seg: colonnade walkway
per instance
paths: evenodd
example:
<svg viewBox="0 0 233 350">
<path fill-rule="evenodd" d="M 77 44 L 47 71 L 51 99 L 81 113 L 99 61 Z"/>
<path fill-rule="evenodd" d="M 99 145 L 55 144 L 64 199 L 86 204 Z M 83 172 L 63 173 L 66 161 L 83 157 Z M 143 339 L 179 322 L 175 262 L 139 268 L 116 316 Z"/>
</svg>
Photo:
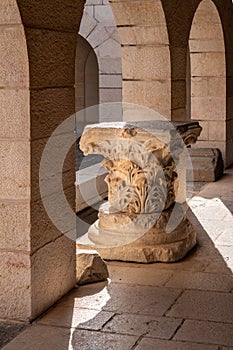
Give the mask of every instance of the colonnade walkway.
<svg viewBox="0 0 233 350">
<path fill-rule="evenodd" d="M 2 349 L 7 350 L 64 350 L 68 349 L 87 350 L 227 350 L 233 350 L 233 216 L 233 168 L 226 171 L 222 179 L 217 182 L 205 185 L 199 193 L 193 197 L 189 204 L 191 208 L 189 217 L 196 229 L 198 236 L 198 244 L 185 259 L 177 263 L 169 264 L 156 263 L 147 265 L 115 262 L 108 262 L 110 277 L 108 282 L 89 285 L 77 288 L 67 295 L 45 314 L 25 329 L 12 341 Z"/>
</svg>

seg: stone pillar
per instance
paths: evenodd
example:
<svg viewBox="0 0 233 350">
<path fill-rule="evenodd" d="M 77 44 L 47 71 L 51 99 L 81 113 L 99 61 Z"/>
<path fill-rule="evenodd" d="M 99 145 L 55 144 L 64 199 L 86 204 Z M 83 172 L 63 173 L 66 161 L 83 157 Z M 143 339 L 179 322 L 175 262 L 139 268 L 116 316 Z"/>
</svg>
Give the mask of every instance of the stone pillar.
<svg viewBox="0 0 233 350">
<path fill-rule="evenodd" d="M 102 165 L 110 172 L 106 179 L 108 186 L 108 202 L 101 206 L 99 213 L 99 219 L 90 228 L 87 236 L 81 238 L 78 247 L 85 248 L 89 244 L 99 251 L 103 258 L 113 260 L 119 260 L 143 262 L 153 262 L 157 261 L 170 262 L 176 261 L 184 257 L 189 250 L 196 244 L 196 235 L 185 215 L 184 208 L 186 197 L 185 164 L 186 158 L 186 146 L 196 142 L 197 138 L 200 134 L 201 128 L 198 123 L 178 124 L 174 126 L 166 121 L 152 121 L 150 122 L 124 123 L 108 123 L 85 127 L 86 128 L 79 144 L 85 155 L 92 153 L 101 154 L 106 158 Z"/>
<path fill-rule="evenodd" d="M 75 208 L 75 157 L 74 148 L 68 155 L 60 174 L 55 171 L 58 159 L 48 159 L 48 170 L 44 178 L 40 178 L 40 165 L 43 151 L 54 130 L 74 112 L 74 67 L 78 28 L 83 8 L 82 2 L 70 0 L 65 4 L 61 1 L 43 2 L 33 1 L 29 2 L 10 0 L 2 0 L 0 8 L 0 54 L 2 58 L 0 68 L 0 105 L 1 109 L 0 152 L 0 167 L 1 171 L 0 188 L 0 287 L 0 319 L 27 321 L 34 319 L 58 300 L 75 285 L 75 215 L 74 219 L 74 241 L 63 235 L 51 220 L 44 207 L 39 185 L 39 179 L 51 184 L 50 189 L 46 194 L 54 203 L 54 210 L 61 221 L 64 221 L 63 203 L 57 200 L 60 190 L 54 185 L 56 176 L 63 177 L 64 191 L 71 206 Z M 63 149 L 64 137 L 70 137 L 68 133 L 53 137 L 59 152 Z"/>
</svg>

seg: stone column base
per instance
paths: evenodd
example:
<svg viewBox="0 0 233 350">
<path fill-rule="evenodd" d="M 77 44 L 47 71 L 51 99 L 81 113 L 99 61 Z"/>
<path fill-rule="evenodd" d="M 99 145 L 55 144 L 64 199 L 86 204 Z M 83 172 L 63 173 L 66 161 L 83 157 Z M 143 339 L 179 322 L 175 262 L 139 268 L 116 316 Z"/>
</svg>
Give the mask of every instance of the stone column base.
<svg viewBox="0 0 233 350">
<path fill-rule="evenodd" d="M 96 249 L 103 259 L 108 260 L 113 260 L 144 263 L 161 262 L 174 262 L 183 258 L 196 244 L 196 234 L 190 222 L 186 217 L 172 233 L 161 233 L 161 243 L 155 243 L 160 236 L 157 231 L 155 235 L 155 228 L 152 229 L 142 237 L 131 243 L 123 245 L 102 247 L 103 245 L 99 246 L 89 239 L 88 234 L 87 234 L 80 239 L 77 244 L 77 248 L 82 249 Z M 98 233 L 98 221 L 90 228 L 89 232 L 93 233 L 94 232 Z M 181 239 L 177 241 L 177 235 L 181 235 Z M 167 236 L 166 243 L 164 239 L 165 234 Z M 113 235 L 110 231 L 108 235 Z"/>
</svg>

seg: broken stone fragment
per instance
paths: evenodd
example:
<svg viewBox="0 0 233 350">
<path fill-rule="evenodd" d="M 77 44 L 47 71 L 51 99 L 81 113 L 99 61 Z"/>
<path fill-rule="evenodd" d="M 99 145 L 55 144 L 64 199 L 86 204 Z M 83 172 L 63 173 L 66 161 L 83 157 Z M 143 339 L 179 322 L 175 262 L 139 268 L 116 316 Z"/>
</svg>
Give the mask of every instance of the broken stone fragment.
<svg viewBox="0 0 233 350">
<path fill-rule="evenodd" d="M 99 282 L 107 280 L 109 276 L 108 270 L 106 264 L 100 256 L 97 251 L 93 250 L 87 250 L 77 249 L 76 258 L 76 281 L 78 285 L 82 285 Z"/>
</svg>

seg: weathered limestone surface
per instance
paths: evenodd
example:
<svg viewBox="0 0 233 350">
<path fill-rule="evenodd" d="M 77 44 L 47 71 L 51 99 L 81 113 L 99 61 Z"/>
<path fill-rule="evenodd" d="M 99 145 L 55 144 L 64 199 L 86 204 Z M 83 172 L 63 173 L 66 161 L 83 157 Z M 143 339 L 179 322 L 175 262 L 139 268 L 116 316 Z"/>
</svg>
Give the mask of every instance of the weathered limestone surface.
<svg viewBox="0 0 233 350">
<path fill-rule="evenodd" d="M 216 181 L 222 177 L 224 169 L 223 159 L 221 153 L 218 149 L 202 148 L 191 148 L 189 151 L 192 162 L 192 167 L 191 171 L 193 171 L 193 177 L 194 181 L 199 182 L 212 182 Z"/>
<path fill-rule="evenodd" d="M 91 283 L 99 282 L 107 280 L 109 276 L 109 275 L 106 263 L 104 262 L 100 256 L 97 251 L 93 250 L 88 250 L 90 251 L 78 249 L 76 255 L 76 280 L 78 285 L 83 285 Z"/>
<path fill-rule="evenodd" d="M 85 155 L 92 153 L 102 154 L 105 158 L 103 165 L 110 174 L 105 178 L 108 185 L 108 198 L 109 202 L 101 206 L 99 213 L 99 218 L 90 228 L 87 236 L 79 241 L 79 247 L 85 247 L 89 244 L 99 251 L 103 258 L 111 259 L 144 262 L 161 261 L 168 262 L 180 260 L 196 243 L 196 235 L 191 225 L 185 217 L 185 192 L 186 184 L 182 160 L 185 156 L 185 146 L 196 142 L 197 138 L 200 134 L 201 128 L 198 123 L 182 124 L 177 123 L 176 128 L 164 121 L 124 123 L 107 123 L 86 127 L 80 142 L 80 146 Z"/>
</svg>

